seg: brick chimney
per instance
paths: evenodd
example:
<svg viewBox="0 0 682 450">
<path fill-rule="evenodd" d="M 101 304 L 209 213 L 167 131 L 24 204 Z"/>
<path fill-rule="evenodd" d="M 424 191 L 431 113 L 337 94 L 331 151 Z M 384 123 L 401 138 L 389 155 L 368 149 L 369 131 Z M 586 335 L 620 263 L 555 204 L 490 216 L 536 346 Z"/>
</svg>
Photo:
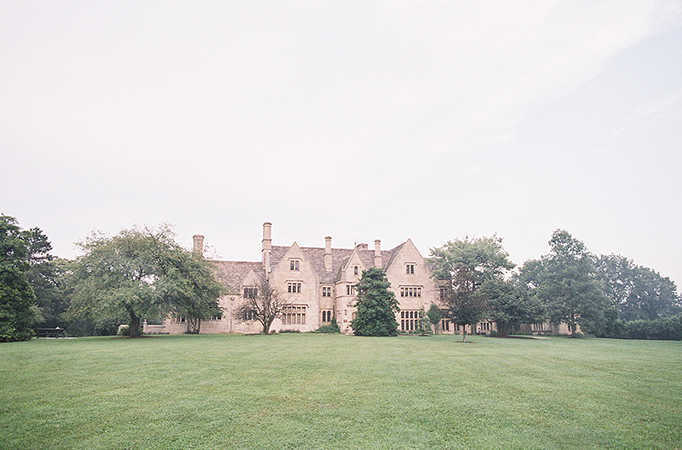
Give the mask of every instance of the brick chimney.
<svg viewBox="0 0 682 450">
<path fill-rule="evenodd" d="M 325 247 L 324 260 L 325 270 L 328 272 L 332 270 L 333 260 L 332 256 L 331 243 L 332 238 L 330 236 L 326 236 L 325 239 Z"/>
<path fill-rule="evenodd" d="M 199 256 L 203 256 L 204 235 L 197 234 L 193 236 L 193 252 Z"/>
<path fill-rule="evenodd" d="M 374 266 L 377 267 L 381 268 L 383 264 L 383 260 L 380 247 L 381 241 L 377 239 L 377 240 L 374 241 L 375 246 L 374 261 Z"/>
<path fill-rule="evenodd" d="M 272 248 L 271 229 L 273 225 L 269 222 L 265 222 L 263 225 L 262 255 L 262 263 L 265 268 L 266 274 L 269 274 L 271 272 L 270 263 L 270 256 Z"/>
</svg>

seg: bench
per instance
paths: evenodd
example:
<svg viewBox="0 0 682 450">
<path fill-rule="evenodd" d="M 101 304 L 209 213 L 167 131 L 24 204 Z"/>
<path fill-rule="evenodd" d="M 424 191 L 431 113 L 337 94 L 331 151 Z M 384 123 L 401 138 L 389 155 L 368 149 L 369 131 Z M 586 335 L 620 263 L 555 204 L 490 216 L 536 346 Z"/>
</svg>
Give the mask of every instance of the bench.
<svg viewBox="0 0 682 450">
<path fill-rule="evenodd" d="M 39 328 L 35 329 L 37 337 L 51 337 L 56 338 L 61 337 L 65 337 L 65 330 L 59 327 L 54 328 Z"/>
</svg>

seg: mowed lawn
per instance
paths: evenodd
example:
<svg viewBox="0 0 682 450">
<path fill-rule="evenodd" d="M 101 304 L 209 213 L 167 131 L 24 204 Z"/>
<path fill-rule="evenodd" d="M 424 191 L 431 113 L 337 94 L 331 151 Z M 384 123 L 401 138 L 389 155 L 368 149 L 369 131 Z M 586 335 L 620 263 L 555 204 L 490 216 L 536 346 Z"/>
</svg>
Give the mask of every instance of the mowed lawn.
<svg viewBox="0 0 682 450">
<path fill-rule="evenodd" d="M 33 341 L 0 345 L 0 449 L 230 449 L 301 448 L 406 449 L 507 448 L 530 449 L 644 448 L 667 449 L 682 448 L 682 342 L 552 338 L 541 340 L 473 337 L 468 344 L 453 336 L 366 338 L 338 335 L 284 334 L 270 336 L 204 335 L 163 336 L 140 339 L 87 338 Z"/>
</svg>

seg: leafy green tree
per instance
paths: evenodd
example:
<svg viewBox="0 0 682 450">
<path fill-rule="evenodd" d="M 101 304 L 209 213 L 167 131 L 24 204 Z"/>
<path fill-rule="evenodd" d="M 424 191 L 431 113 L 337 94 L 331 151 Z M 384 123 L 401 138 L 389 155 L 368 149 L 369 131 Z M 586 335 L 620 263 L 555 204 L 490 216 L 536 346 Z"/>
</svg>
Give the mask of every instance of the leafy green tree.
<svg viewBox="0 0 682 450">
<path fill-rule="evenodd" d="M 466 324 L 474 326 L 486 316 L 488 308 L 486 293 L 480 289 L 484 282 L 500 279 L 515 266 L 509 259 L 509 255 L 502 247 L 502 239 L 495 236 L 472 239 L 467 238 L 450 241 L 440 248 L 432 248 L 429 259 L 432 269 L 433 277 L 448 284 L 447 294 L 441 301 L 447 312 L 447 316 L 453 323 L 462 327 L 463 333 L 463 341 L 466 341 Z"/>
<path fill-rule="evenodd" d="M 522 267 L 520 278 L 526 281 L 531 295 L 536 295 L 546 307 L 550 322 L 554 324 L 564 323 L 568 324 L 572 336 L 576 336 L 578 324 L 584 332 L 599 334 L 605 322 L 604 312 L 608 307 L 608 300 L 604 294 L 597 279 L 594 263 L 595 259 L 582 242 L 572 237 L 567 231 L 559 229 L 553 233 L 549 243 L 551 249 L 550 254 L 543 256 L 540 261 L 529 261 Z"/>
<path fill-rule="evenodd" d="M 193 252 L 191 253 L 177 249 L 167 254 L 168 260 L 164 277 L 159 279 L 159 288 L 166 292 L 171 306 L 171 313 L 177 317 L 185 317 L 188 328 L 187 332 L 199 334 L 201 325 L 201 321 L 222 316 L 222 310 L 219 306 L 217 300 L 224 292 L 223 286 L 218 280 L 218 276 L 212 265 L 204 260 L 200 253 Z"/>
<path fill-rule="evenodd" d="M 398 324 L 394 315 L 400 311 L 397 301 L 393 292 L 389 290 L 390 285 L 383 270 L 376 267 L 372 267 L 364 271 L 361 278 L 356 286 L 358 293 L 355 303 L 357 310 L 356 316 L 350 323 L 355 335 L 362 336 L 396 336 L 398 332 Z"/>
<path fill-rule="evenodd" d="M 496 279 L 483 282 L 482 289 L 488 300 L 489 314 L 489 318 L 495 322 L 498 333 L 502 337 L 508 336 L 513 329 L 520 324 L 537 323 L 544 320 L 544 309 L 542 303 L 536 298 L 529 295 L 526 290 L 519 287 L 517 280 L 513 279 L 506 280 L 502 279 Z"/>
<path fill-rule="evenodd" d="M 418 312 L 418 317 L 416 323 L 415 330 L 420 336 L 424 336 L 429 335 L 432 333 L 431 325 L 428 318 L 424 307 L 422 306 Z"/>
<path fill-rule="evenodd" d="M 264 274 L 260 276 L 257 288 L 250 296 L 246 297 L 240 306 L 236 310 L 235 315 L 240 321 L 249 322 L 257 321 L 261 323 L 263 329 L 262 333 L 266 335 L 270 333 L 270 328 L 275 319 L 280 317 L 291 304 L 290 300 L 283 295 L 276 287 L 271 284 L 269 280 Z"/>
<path fill-rule="evenodd" d="M 429 310 L 426 313 L 427 318 L 433 327 L 435 332 L 438 333 L 441 320 L 442 320 L 442 315 L 438 307 L 435 303 L 431 303 Z"/>
<path fill-rule="evenodd" d="M 201 315 L 206 308 L 213 308 L 222 289 L 219 282 L 213 275 L 207 262 L 180 247 L 175 241 L 174 234 L 168 225 L 156 229 L 138 228 L 123 230 L 113 237 L 95 234 L 78 244 L 84 252 L 74 263 L 74 290 L 68 312 L 70 319 L 89 318 L 94 320 L 126 314 L 129 319 L 131 337 L 139 336 L 142 317 L 159 318 L 176 311 Z"/>
<path fill-rule="evenodd" d="M 597 274 L 606 295 L 611 299 L 618 309 L 620 318 L 627 321 L 640 320 L 653 320 L 662 317 L 679 315 L 682 311 L 682 304 L 676 290 L 676 286 L 674 282 L 651 269 L 636 265 L 630 260 L 620 255 L 602 255 L 596 262 Z"/>
<path fill-rule="evenodd" d="M 0 342 L 30 340 L 34 335 L 32 326 L 36 319 L 38 310 L 35 304 L 35 295 L 26 274 L 30 267 L 30 242 L 31 232 L 22 232 L 19 227 L 15 218 L 0 214 Z"/>
</svg>

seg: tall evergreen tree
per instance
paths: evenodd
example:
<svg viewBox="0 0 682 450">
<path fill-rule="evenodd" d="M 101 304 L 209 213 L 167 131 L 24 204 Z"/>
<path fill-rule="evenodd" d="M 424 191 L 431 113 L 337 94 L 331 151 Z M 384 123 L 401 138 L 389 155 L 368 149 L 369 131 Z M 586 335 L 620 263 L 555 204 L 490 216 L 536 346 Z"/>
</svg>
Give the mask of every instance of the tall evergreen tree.
<svg viewBox="0 0 682 450">
<path fill-rule="evenodd" d="M 358 293 L 355 303 L 357 310 L 356 316 L 351 322 L 354 334 L 360 336 L 396 336 L 398 332 L 398 324 L 394 315 L 400 310 L 394 293 L 389 290 L 390 285 L 383 270 L 376 267 L 372 267 L 363 272 L 361 279 L 356 286 Z"/>
</svg>

